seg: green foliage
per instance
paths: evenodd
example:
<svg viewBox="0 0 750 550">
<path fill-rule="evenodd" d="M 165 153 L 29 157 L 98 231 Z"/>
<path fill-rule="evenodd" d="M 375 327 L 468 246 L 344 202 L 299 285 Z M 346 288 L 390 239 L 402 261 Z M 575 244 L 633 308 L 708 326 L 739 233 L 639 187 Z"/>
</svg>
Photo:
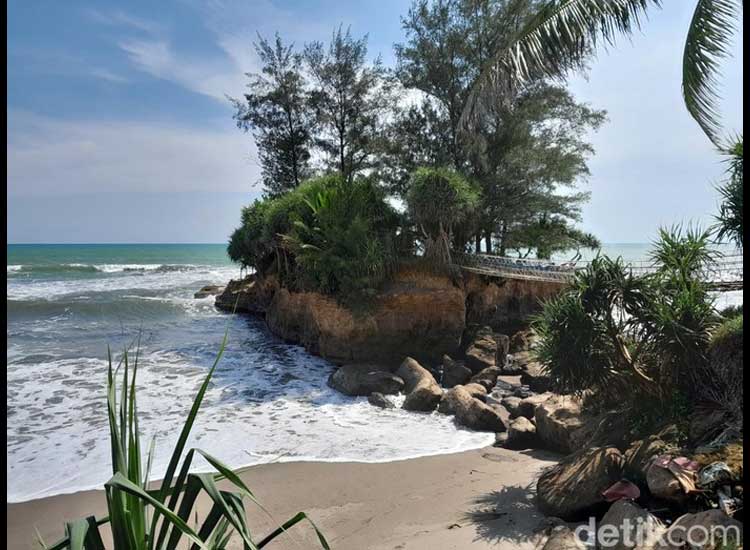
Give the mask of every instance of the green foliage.
<svg viewBox="0 0 750 550">
<path fill-rule="evenodd" d="M 369 178 L 359 178 L 349 183 L 339 180 L 320 190 L 305 202 L 309 210 L 306 216 L 296 219 L 290 231 L 284 235 L 284 245 L 294 256 L 298 271 L 298 281 L 301 286 L 329 293 L 338 293 L 349 296 L 378 287 L 391 271 L 396 259 L 393 239 L 399 219 L 394 210 L 386 203 L 383 191 Z"/>
<path fill-rule="evenodd" d="M 598 257 L 585 269 L 577 273 L 570 288 L 548 301 L 532 325 L 541 338 L 536 354 L 561 391 L 579 393 L 591 390 L 603 401 L 625 403 L 629 406 L 643 408 L 647 402 L 651 410 L 666 412 L 675 392 L 694 396 L 707 363 L 709 342 L 716 318 L 711 298 L 701 277 L 712 257 L 708 250 L 708 232 L 675 229 L 662 231 L 653 251 L 654 273 L 634 275 L 621 259 Z"/>
<path fill-rule="evenodd" d="M 455 229 L 462 224 L 469 223 L 473 214 L 477 211 L 480 203 L 480 196 L 476 188 L 458 173 L 447 168 L 420 168 L 412 176 L 406 200 L 412 220 L 420 228 L 425 244 L 425 256 L 436 261 L 440 265 L 450 265 L 450 249 Z"/>
<path fill-rule="evenodd" d="M 138 361 L 137 350 L 131 376 L 127 349 L 117 367 L 113 369 L 111 353 L 107 381 L 107 409 L 109 421 L 113 476 L 104 484 L 109 516 L 99 519 L 93 516 L 65 523 L 65 538 L 49 547 L 43 546 L 48 550 L 105 550 L 100 527 L 109 525 L 114 550 L 175 550 L 182 543 L 190 544 L 192 548 L 219 550 L 226 548 L 231 537 L 236 534 L 246 549 L 259 549 L 305 518 L 312 524 L 322 548 L 330 549 L 325 538 L 304 513 L 299 513 L 270 535 L 256 543 L 247 524 L 243 499 L 247 498 L 265 511 L 245 484 L 232 470 L 211 455 L 199 449 L 185 450 L 186 443 L 214 371 L 222 355 L 226 342 L 226 334 L 221 348 L 193 403 L 172 455 L 165 475 L 158 489 L 149 489 L 149 481 L 154 445 L 153 440 L 145 464 L 141 453 L 136 394 L 136 380 Z M 194 527 L 189 526 L 197 499 L 203 493 L 213 504 L 205 518 Z M 188 473 L 195 454 L 201 455 L 217 472 L 209 474 Z M 220 490 L 215 482 L 224 479 L 232 486 L 233 490 Z M 118 390 L 116 378 L 122 368 L 121 384 Z"/>
<path fill-rule="evenodd" d="M 734 143 L 724 148 L 722 152 L 726 155 L 729 166 L 727 170 L 728 177 L 724 183 L 718 187 L 722 200 L 717 218 L 717 240 L 729 239 L 742 248 L 744 231 L 743 220 L 743 139 L 740 135 Z"/>
</svg>

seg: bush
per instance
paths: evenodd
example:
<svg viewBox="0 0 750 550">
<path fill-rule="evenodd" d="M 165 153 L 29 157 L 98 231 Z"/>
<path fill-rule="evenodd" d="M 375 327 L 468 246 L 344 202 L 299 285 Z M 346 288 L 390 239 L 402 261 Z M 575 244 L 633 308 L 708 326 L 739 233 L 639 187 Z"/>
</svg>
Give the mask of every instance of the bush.
<svg viewBox="0 0 750 550">
<path fill-rule="evenodd" d="M 695 394 L 704 374 L 708 359 L 709 342 L 716 318 L 709 292 L 700 278 L 712 256 L 707 251 L 709 234 L 676 229 L 662 232 L 653 252 L 656 272 L 645 276 L 634 276 L 620 259 L 598 257 L 584 270 L 578 272 L 567 290 L 547 302 L 532 323 L 541 340 L 535 354 L 560 391 L 579 393 L 590 391 L 603 402 L 657 412 L 674 411 L 675 394 L 682 395 L 676 399 L 683 402 Z"/>
</svg>

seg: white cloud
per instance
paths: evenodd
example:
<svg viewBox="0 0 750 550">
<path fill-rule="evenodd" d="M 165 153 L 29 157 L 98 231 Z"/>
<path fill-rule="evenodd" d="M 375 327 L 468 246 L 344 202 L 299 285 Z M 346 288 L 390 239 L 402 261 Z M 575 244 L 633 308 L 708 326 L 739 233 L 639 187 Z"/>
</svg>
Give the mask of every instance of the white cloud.
<svg viewBox="0 0 750 550">
<path fill-rule="evenodd" d="M 203 191 L 229 192 L 258 190 L 252 186 L 258 179 L 259 172 L 251 139 L 226 123 L 226 129 L 201 129 L 151 122 L 107 121 L 66 121 L 42 117 L 23 112 L 11 111 L 9 117 L 7 160 L 8 164 L 8 196 L 37 196 L 97 192 L 180 192 Z"/>
</svg>

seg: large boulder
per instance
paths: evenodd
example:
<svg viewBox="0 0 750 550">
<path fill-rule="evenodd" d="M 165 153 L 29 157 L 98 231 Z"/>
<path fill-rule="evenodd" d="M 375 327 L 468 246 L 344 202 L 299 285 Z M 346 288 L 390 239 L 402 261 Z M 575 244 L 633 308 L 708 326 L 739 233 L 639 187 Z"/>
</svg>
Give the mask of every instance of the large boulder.
<svg viewBox="0 0 750 550">
<path fill-rule="evenodd" d="M 690 548 L 718 549 L 723 548 L 743 548 L 743 524 L 717 509 L 712 509 L 703 512 L 686 514 L 678 518 L 662 535 L 654 547 L 660 550 L 679 550 Z"/>
<path fill-rule="evenodd" d="M 483 402 L 486 398 L 486 391 L 483 386 L 476 384 L 469 384 L 465 385 L 459 385 L 444 391 L 437 409 L 441 413 L 451 415 L 455 414 L 456 392 L 458 388 L 467 393 L 473 398 Z"/>
<path fill-rule="evenodd" d="M 481 384 L 487 391 L 491 391 L 495 386 L 498 378 L 502 373 L 501 368 L 494 366 L 483 369 L 473 376 L 471 378 L 469 382 Z"/>
<path fill-rule="evenodd" d="M 443 367 L 443 377 L 442 379 L 443 387 L 447 388 L 451 388 L 455 386 L 464 384 L 469 381 L 472 375 L 472 371 L 461 362 L 454 360 L 447 355 L 444 355 L 442 359 Z"/>
<path fill-rule="evenodd" d="M 506 447 L 512 449 L 522 449 L 531 448 L 535 446 L 537 442 L 536 432 L 536 428 L 532 422 L 526 418 L 521 416 L 511 421 L 508 430 L 508 437 L 506 443 Z"/>
<path fill-rule="evenodd" d="M 466 366 L 470 368 L 474 373 L 478 373 L 482 370 L 496 365 L 497 347 L 497 343 L 494 333 L 490 327 L 486 326 L 478 330 L 467 348 L 465 354 L 465 358 Z"/>
<path fill-rule="evenodd" d="M 375 392 L 368 395 L 368 402 L 373 405 L 380 408 L 386 409 L 390 409 L 395 408 L 395 404 L 391 401 L 384 395 L 381 393 Z"/>
<path fill-rule="evenodd" d="M 576 450 L 573 433 L 582 426 L 580 405 L 579 401 L 569 396 L 553 396 L 537 406 L 535 410 L 534 417 L 540 442 L 545 448 L 564 453 L 570 453 Z"/>
<path fill-rule="evenodd" d="M 538 394 L 534 394 L 521 400 L 518 406 L 518 415 L 531 419 L 535 417 L 535 413 L 538 406 L 551 398 L 553 394 L 549 392 Z"/>
<path fill-rule="evenodd" d="M 638 548 L 642 550 L 653 547 L 666 528 L 662 522 L 655 516 L 642 508 L 632 500 L 622 499 L 613 503 L 597 525 L 598 537 L 597 543 L 600 548 L 609 548 L 613 550 L 622 550 Z"/>
<path fill-rule="evenodd" d="M 449 398 L 449 407 L 454 411 L 457 424 L 479 431 L 501 432 L 506 430 L 506 424 L 503 420 L 503 416 L 502 411 L 497 408 L 489 406 L 477 399 L 471 396 L 468 391 L 461 386 L 456 386 L 447 392 L 452 394 Z"/>
<path fill-rule="evenodd" d="M 461 386 L 472 395 L 472 397 L 476 398 L 484 402 L 486 401 L 487 393 L 486 387 L 478 383 L 472 382 L 474 383 L 465 384 Z"/>
<path fill-rule="evenodd" d="M 404 380 L 398 376 L 377 366 L 362 364 L 343 365 L 332 373 L 328 380 L 328 385 L 340 392 L 352 396 L 367 396 L 375 392 L 383 394 L 398 394 L 404 387 Z"/>
<path fill-rule="evenodd" d="M 443 391 L 437 383 L 432 375 L 415 360 L 411 357 L 407 357 L 397 370 L 395 374 L 403 379 L 406 396 L 402 408 L 406 410 L 427 412 L 434 410 L 437 406 L 442 396 Z"/>
<path fill-rule="evenodd" d="M 621 478 L 625 457 L 614 447 L 604 447 L 581 450 L 566 457 L 559 463 L 542 474 L 537 483 L 537 501 L 540 511 L 546 515 L 555 516 L 570 521 L 579 519 L 604 507 L 606 503 L 602 493 Z"/>
</svg>

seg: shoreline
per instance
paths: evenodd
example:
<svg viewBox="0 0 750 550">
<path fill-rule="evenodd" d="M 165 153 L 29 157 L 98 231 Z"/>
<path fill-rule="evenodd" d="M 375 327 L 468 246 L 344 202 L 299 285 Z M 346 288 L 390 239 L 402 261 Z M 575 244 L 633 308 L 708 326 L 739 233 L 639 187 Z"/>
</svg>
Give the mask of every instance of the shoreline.
<svg viewBox="0 0 750 550">
<path fill-rule="evenodd" d="M 483 447 L 473 450 L 378 463 L 299 461 L 266 463 L 240 469 L 239 475 L 279 524 L 299 511 L 306 512 L 326 536 L 333 549 L 381 549 L 406 548 L 413 550 L 460 548 L 472 544 L 472 548 L 534 548 L 536 529 L 543 517 L 534 505 L 533 490 L 536 478 L 543 469 L 556 463 L 560 455 L 538 450 L 516 451 L 494 447 Z M 46 543 L 54 543 L 62 534 L 65 521 L 93 514 L 98 517 L 107 512 L 103 490 L 89 490 L 6 505 L 8 531 L 7 548 L 21 550 L 34 548 L 35 526 Z M 296 541 L 279 540 L 273 548 L 315 548 L 313 530 L 300 524 L 291 532 Z M 277 525 L 248 503 L 248 521 L 258 537 L 270 531 Z M 207 507 L 204 494 L 199 502 L 198 513 L 206 513 Z"/>
</svg>

